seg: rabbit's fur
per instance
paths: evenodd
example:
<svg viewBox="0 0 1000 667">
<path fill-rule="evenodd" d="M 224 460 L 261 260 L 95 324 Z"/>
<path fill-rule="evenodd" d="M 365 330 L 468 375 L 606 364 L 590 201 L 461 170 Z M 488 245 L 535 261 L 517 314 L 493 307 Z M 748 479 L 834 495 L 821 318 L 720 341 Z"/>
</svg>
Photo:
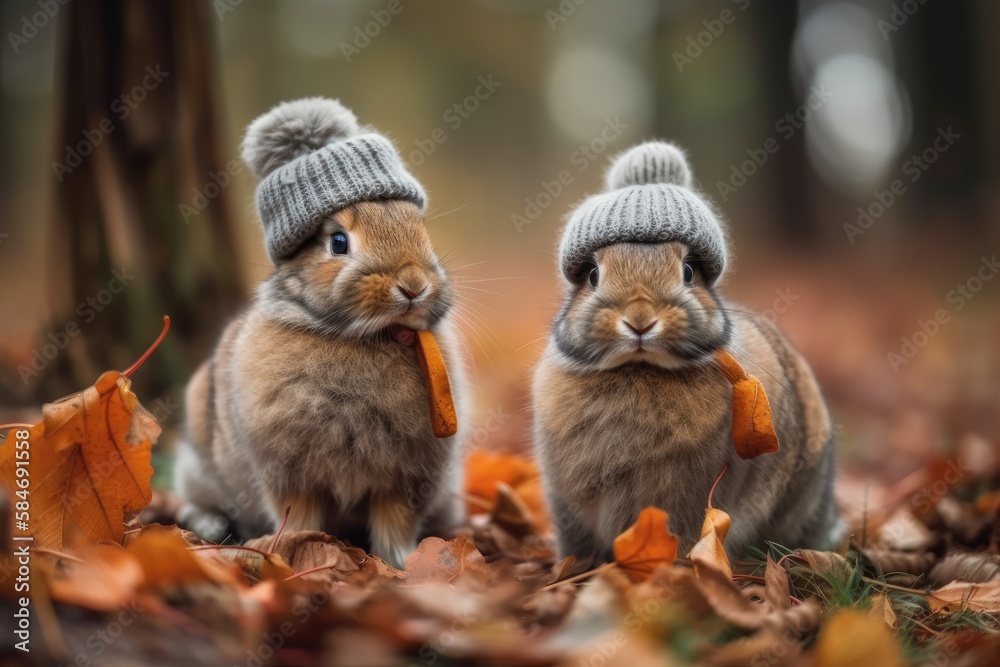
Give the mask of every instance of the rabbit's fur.
<svg viewBox="0 0 1000 667">
<path fill-rule="evenodd" d="M 467 414 L 457 329 L 449 316 L 453 293 L 415 204 L 395 200 L 359 203 L 336 213 L 296 255 L 277 264 L 275 272 L 259 287 L 255 301 L 225 331 L 214 355 L 194 376 L 186 393 L 188 438 L 178 456 L 178 490 L 186 502 L 182 517 L 193 527 L 219 540 L 230 520 L 244 538 L 273 530 L 291 506 L 286 531 L 316 529 L 347 539 L 400 567 L 420 532 L 448 529 L 460 521 L 460 481 L 459 446 L 465 429 L 461 423 L 457 435 L 439 440 L 432 433 L 426 385 L 414 349 L 395 341 L 392 326 L 434 331 L 448 369 L 459 419 Z M 331 253 L 331 236 L 338 231 L 348 233 L 351 252 L 342 256 Z M 403 290 L 419 293 L 411 305 Z"/>
<path fill-rule="evenodd" d="M 562 556 L 574 554 L 583 566 L 612 559 L 613 539 L 631 525 L 645 506 L 656 506 L 668 511 L 671 530 L 678 535 L 685 554 L 699 537 L 710 487 L 728 462 L 728 469 L 715 492 L 712 504 L 732 515 L 732 527 L 724 544 L 732 557 L 741 557 L 747 545 L 762 546 L 766 539 L 794 548 L 825 544 L 836 521 L 832 487 L 834 466 L 831 419 L 808 365 L 768 319 L 730 308 L 714 291 L 682 242 L 654 244 L 620 243 L 603 247 L 571 284 L 534 377 L 535 441 Z M 744 461 L 736 455 L 731 437 L 732 387 L 723 374 L 713 367 L 712 353 L 724 348 L 764 384 L 780 444 L 779 452 Z M 691 264 L 693 282 L 684 282 L 684 262 Z M 590 284 L 591 267 L 596 268 L 596 287 Z M 637 332 L 652 324 L 652 328 L 640 336 Z"/>
</svg>

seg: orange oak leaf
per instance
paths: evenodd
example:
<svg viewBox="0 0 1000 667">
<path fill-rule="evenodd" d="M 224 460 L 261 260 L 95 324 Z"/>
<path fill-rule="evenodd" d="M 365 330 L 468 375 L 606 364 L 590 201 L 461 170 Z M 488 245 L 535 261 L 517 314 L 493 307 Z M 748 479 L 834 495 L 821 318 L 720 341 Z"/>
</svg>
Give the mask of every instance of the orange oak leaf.
<svg viewBox="0 0 1000 667">
<path fill-rule="evenodd" d="M 141 511 L 152 499 L 150 481 L 153 471 L 150 464 L 151 448 L 161 431 L 156 419 L 142 407 L 130 389 L 131 381 L 117 370 L 103 373 L 94 385 L 78 393 L 44 406 L 42 421 L 32 427 L 27 437 L 28 447 L 15 450 L 15 433 L 8 437 L 7 446 L 0 447 L 0 479 L 13 495 L 18 489 L 18 467 L 27 468 L 29 516 L 26 532 L 34 536 L 35 546 L 59 550 L 75 530 L 93 542 L 108 540 L 122 542 L 126 514 Z M 29 452 L 26 459 L 17 460 L 17 452 Z"/>
<path fill-rule="evenodd" d="M 660 564 L 672 564 L 677 554 L 679 539 L 668 530 L 669 516 L 665 511 L 654 507 L 647 507 L 639 515 L 636 521 L 632 526 L 615 538 L 614 545 L 615 561 L 634 582 L 642 581 L 648 578 Z"/>
<path fill-rule="evenodd" d="M 25 503 L 27 515 L 22 523 L 21 515 L 16 515 L 18 535 L 33 535 L 36 548 L 59 549 L 74 537 L 83 537 L 92 542 L 109 541 L 120 543 L 124 536 L 124 525 L 127 515 L 141 511 L 151 500 L 151 448 L 162 431 L 156 419 L 141 406 L 131 387 L 129 375 L 150 355 L 169 329 L 169 320 L 165 317 L 165 328 L 155 343 L 128 371 L 105 371 L 92 387 L 42 407 L 42 421 L 30 428 L 10 432 L 4 446 L 0 446 L 0 485 L 6 486 L 15 501 Z"/>
<path fill-rule="evenodd" d="M 692 549 L 689 556 L 693 563 L 696 575 L 700 577 L 703 568 L 713 568 L 722 572 L 731 578 L 732 570 L 728 557 L 724 549 L 723 544 L 731 524 L 730 516 L 721 510 L 709 507 L 707 510 L 701 533 L 701 537 Z"/>
</svg>

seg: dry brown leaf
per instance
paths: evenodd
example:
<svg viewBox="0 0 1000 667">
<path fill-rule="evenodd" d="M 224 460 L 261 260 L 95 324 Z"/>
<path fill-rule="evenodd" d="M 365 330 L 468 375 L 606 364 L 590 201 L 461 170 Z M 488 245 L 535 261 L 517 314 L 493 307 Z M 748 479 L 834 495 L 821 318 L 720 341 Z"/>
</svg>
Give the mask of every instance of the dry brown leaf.
<svg viewBox="0 0 1000 667">
<path fill-rule="evenodd" d="M 724 548 L 723 544 L 731 524 L 730 518 L 728 514 L 716 508 L 707 508 L 706 514 L 701 533 L 701 537 L 690 552 L 689 557 L 693 562 L 696 575 L 700 577 L 705 568 L 714 568 L 725 574 L 728 578 L 732 578 L 732 568 Z"/>
<path fill-rule="evenodd" d="M 43 420 L 29 429 L 29 450 L 15 450 L 13 437 L 8 439 L 9 446 L 0 447 L 0 480 L 14 494 L 18 489 L 16 452 L 30 451 L 30 483 L 28 494 L 31 510 L 30 531 L 38 548 L 59 549 L 69 542 L 74 531 L 79 531 L 91 542 L 110 541 L 122 543 L 126 515 L 139 512 L 151 501 L 150 481 L 153 471 L 150 464 L 151 450 L 161 431 L 156 419 L 144 409 L 130 389 L 131 381 L 119 371 L 105 372 L 90 388 L 43 407 Z"/>
<path fill-rule="evenodd" d="M 246 541 L 245 546 L 271 553 L 294 572 L 299 573 L 320 568 L 324 569 L 304 576 L 319 580 L 360 582 L 379 577 L 402 578 L 405 573 L 390 566 L 376 556 L 368 554 L 361 548 L 349 546 L 335 537 L 319 531 L 297 531 L 281 535 L 275 544 L 273 536 L 269 535 Z M 273 561 L 265 573 L 266 558 L 262 563 L 258 555 L 256 563 L 252 557 L 247 557 L 248 563 L 261 568 L 261 576 L 281 577 L 277 561 Z"/>
<path fill-rule="evenodd" d="M 241 589 L 246 587 L 247 582 L 237 568 L 213 551 L 201 552 L 192 552 L 183 538 L 180 530 L 175 527 L 160 527 L 160 530 L 146 531 L 129 544 L 126 551 L 137 559 L 143 570 L 142 591 L 151 592 L 176 589 L 199 584 L 210 584 Z"/>
<path fill-rule="evenodd" d="M 731 575 L 727 575 L 716 567 L 706 567 L 697 577 L 697 584 L 712 608 L 719 616 L 736 626 L 748 629 L 756 629 L 763 626 L 765 615 L 765 608 L 760 604 L 753 602 L 740 591 L 732 582 Z"/>
<path fill-rule="evenodd" d="M 790 591 L 790 587 L 786 570 L 778 565 L 768 556 L 766 565 L 765 576 L 765 597 L 767 601 L 773 609 L 786 609 L 791 606 Z"/>
<path fill-rule="evenodd" d="M 880 593 L 873 596 L 871 600 L 872 606 L 869 615 L 873 617 L 878 617 L 882 619 L 888 627 L 894 630 L 898 627 L 898 620 L 897 615 L 892 606 L 889 596 L 885 593 Z"/>
<path fill-rule="evenodd" d="M 498 483 L 504 483 L 513 489 L 530 511 L 537 527 L 541 532 L 548 528 L 549 522 L 539 470 L 532 459 L 514 454 L 476 450 L 471 453 L 466 460 L 465 469 L 465 490 L 470 499 L 467 509 L 470 515 L 491 511 L 498 499 Z"/>
<path fill-rule="evenodd" d="M 876 549 L 863 549 L 860 554 L 868 561 L 879 576 L 894 573 L 902 573 L 914 575 L 922 575 L 930 569 L 936 560 L 936 556 L 930 552 L 920 552 L 916 553 Z"/>
<path fill-rule="evenodd" d="M 421 541 L 416 550 L 407 557 L 405 563 L 406 585 L 423 585 L 435 583 L 449 583 L 465 572 L 472 571 L 488 579 L 489 574 L 484 558 L 471 541 L 464 537 L 459 537 L 448 542 L 434 536 Z"/>
<path fill-rule="evenodd" d="M 72 559 L 63 560 L 58 568 L 51 566 L 46 560 L 42 570 L 47 580 L 49 592 L 54 600 L 97 611 L 114 612 L 134 598 L 143 581 L 143 569 L 135 555 L 115 544 L 80 544 L 73 555 L 80 560 Z"/>
<path fill-rule="evenodd" d="M 677 556 L 678 538 L 669 531 L 669 515 L 664 511 L 654 507 L 648 507 L 642 511 L 634 524 L 614 539 L 614 553 L 616 562 L 632 580 L 637 582 L 647 579 L 660 564 L 672 564 Z"/>
<path fill-rule="evenodd" d="M 836 614 L 821 630 L 815 650 L 815 667 L 856 667 L 860 665 L 868 665 L 880 667 L 900 667 L 904 664 L 896 643 L 895 636 L 884 623 L 872 623 L 867 613 L 858 610 L 848 609 Z"/>
<path fill-rule="evenodd" d="M 1000 579 L 984 583 L 976 583 L 954 582 L 934 591 L 926 596 L 932 612 L 952 613 L 961 610 L 970 610 L 976 612 L 996 613 L 1000 611 Z"/>
<path fill-rule="evenodd" d="M 947 554 L 933 568 L 928 575 L 931 582 L 937 586 L 943 586 L 956 581 L 979 583 L 1000 579 L 1000 556 L 994 554 L 982 553 L 952 552 Z"/>
<path fill-rule="evenodd" d="M 853 571 L 851 564 L 842 556 L 834 552 L 812 550 L 806 549 L 798 549 L 795 553 L 804 559 L 809 570 L 830 577 L 835 581 L 845 583 L 851 578 Z"/>
<path fill-rule="evenodd" d="M 497 483 L 497 500 L 492 512 L 492 522 L 516 538 L 521 539 L 529 535 L 537 533 L 537 529 L 534 517 L 530 509 L 511 486 L 502 481 Z"/>
<path fill-rule="evenodd" d="M 873 543 L 879 548 L 890 550 L 909 551 L 926 550 L 938 540 L 938 536 L 934 533 L 909 509 L 904 507 L 896 510 L 884 522 L 869 521 L 869 534 L 871 538 L 867 543 Z"/>
</svg>

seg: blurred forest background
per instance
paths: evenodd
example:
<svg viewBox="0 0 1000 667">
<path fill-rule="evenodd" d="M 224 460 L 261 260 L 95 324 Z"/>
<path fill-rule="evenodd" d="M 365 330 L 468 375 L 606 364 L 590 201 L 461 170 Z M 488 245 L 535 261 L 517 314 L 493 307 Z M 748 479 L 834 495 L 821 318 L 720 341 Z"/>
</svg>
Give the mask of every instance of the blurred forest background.
<svg viewBox="0 0 1000 667">
<path fill-rule="evenodd" d="M 738 260 L 722 291 L 774 318 L 813 363 L 834 410 L 844 471 L 872 470 L 893 481 L 948 451 L 992 452 L 1000 439 L 1000 284 L 992 258 L 1000 245 L 999 7 L 996 2 L 928 0 L 712 0 L 273 0 L 13 0 L 2 3 L 0 58 L 0 295 L 0 403 L 5 421 L 32 417 L 39 404 L 90 385 L 103 369 L 127 367 L 156 336 L 164 313 L 174 318 L 171 336 L 134 381 L 145 403 L 169 428 L 180 426 L 182 383 L 209 352 L 222 326 L 270 271 L 253 206 L 253 179 L 237 160 L 242 130 L 253 118 L 281 100 L 314 95 L 340 98 L 360 119 L 390 134 L 430 195 L 428 228 L 460 284 L 479 407 L 474 445 L 522 450 L 530 446 L 527 383 L 561 292 L 552 254 L 564 215 L 583 197 L 600 188 L 608 157 L 645 138 L 668 137 L 688 148 L 697 181 L 728 218 Z M 841 493 L 846 501 L 859 496 L 846 474 Z"/>
</svg>

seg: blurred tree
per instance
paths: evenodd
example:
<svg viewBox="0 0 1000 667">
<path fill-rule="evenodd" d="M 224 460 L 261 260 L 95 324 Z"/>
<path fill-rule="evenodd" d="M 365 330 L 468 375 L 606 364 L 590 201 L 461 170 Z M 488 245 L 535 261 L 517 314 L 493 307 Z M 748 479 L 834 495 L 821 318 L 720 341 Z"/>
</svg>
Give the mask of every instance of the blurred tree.
<svg viewBox="0 0 1000 667">
<path fill-rule="evenodd" d="M 53 199 L 51 302 L 53 306 L 53 333 L 63 331 L 66 323 L 75 322 L 82 331 L 64 352 L 52 361 L 32 386 L 36 395 L 49 398 L 87 386 L 101 370 L 126 367 L 157 334 L 164 313 L 174 320 L 170 337 L 135 380 L 154 396 L 185 378 L 189 368 L 207 354 L 223 322 L 244 299 L 235 259 L 234 224 L 226 188 L 238 166 L 223 163 L 219 140 L 216 59 L 211 4 L 197 0 L 77 0 L 67 6 L 61 27 L 58 84 L 62 96 L 53 169 L 57 183 Z"/>
</svg>

